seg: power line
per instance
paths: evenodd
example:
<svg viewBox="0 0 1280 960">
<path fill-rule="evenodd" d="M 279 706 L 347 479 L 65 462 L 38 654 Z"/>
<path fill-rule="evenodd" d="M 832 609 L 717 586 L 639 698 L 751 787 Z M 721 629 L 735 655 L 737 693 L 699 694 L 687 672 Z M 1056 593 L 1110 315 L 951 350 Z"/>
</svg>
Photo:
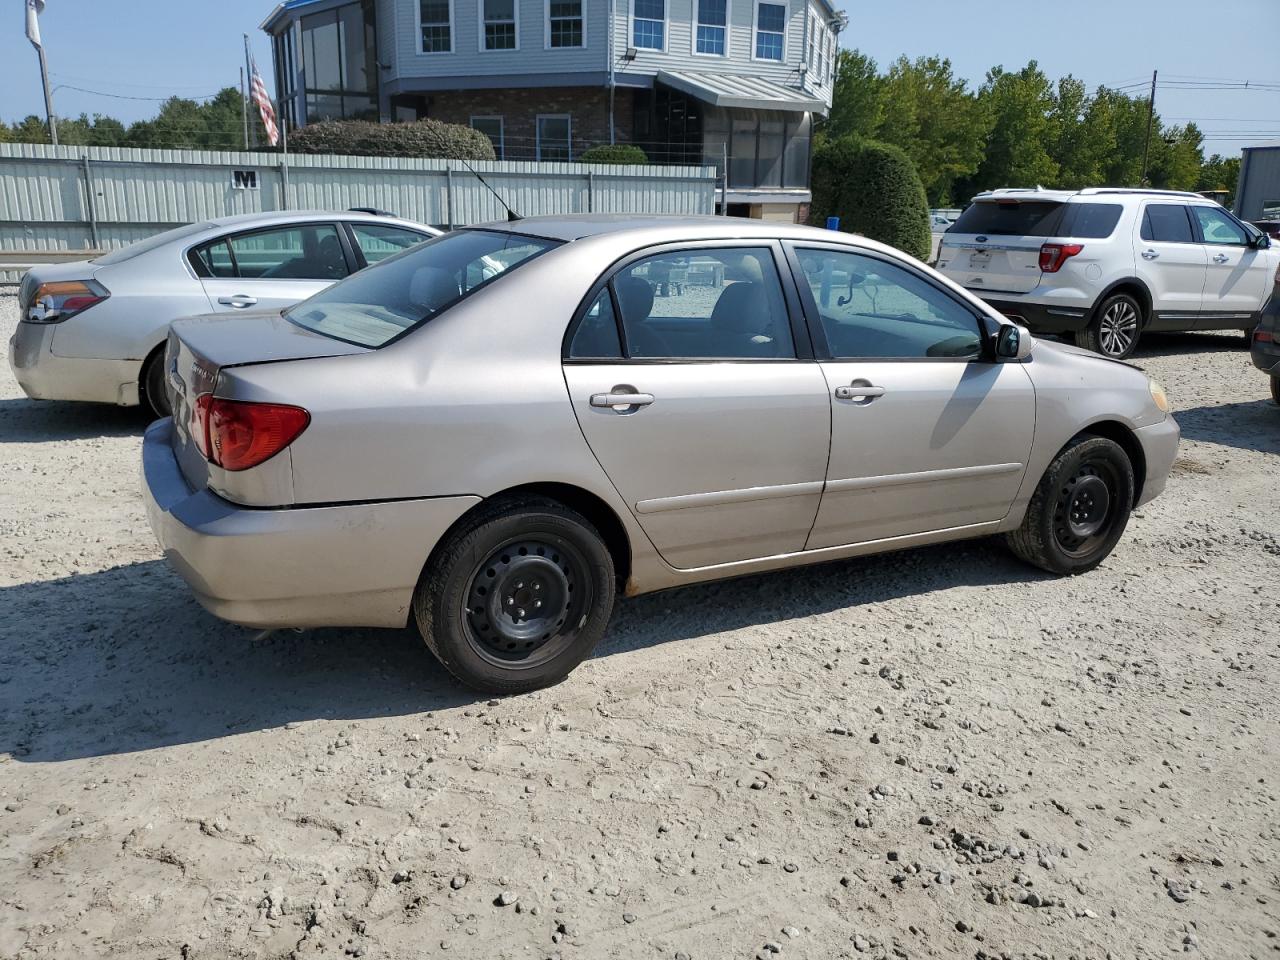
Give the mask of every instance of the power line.
<svg viewBox="0 0 1280 960">
<path fill-rule="evenodd" d="M 115 99 L 134 101 L 157 102 L 166 102 L 172 99 L 182 99 L 195 101 L 215 99 L 220 93 L 196 96 L 145 97 L 120 94 L 116 94 L 93 90 L 69 84 L 60 84 L 54 89 L 68 89 L 87 94 Z"/>
</svg>

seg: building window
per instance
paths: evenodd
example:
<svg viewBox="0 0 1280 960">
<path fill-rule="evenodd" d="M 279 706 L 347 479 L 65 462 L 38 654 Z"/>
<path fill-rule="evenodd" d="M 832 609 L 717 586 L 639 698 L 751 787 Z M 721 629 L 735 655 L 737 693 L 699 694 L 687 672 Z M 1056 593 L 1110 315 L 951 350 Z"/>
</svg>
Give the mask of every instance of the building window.
<svg viewBox="0 0 1280 960">
<path fill-rule="evenodd" d="M 633 47 L 658 50 L 665 50 L 665 0 L 633 0 Z"/>
<path fill-rule="evenodd" d="M 756 19 L 755 58 L 763 60 L 780 61 L 784 60 L 784 33 L 786 25 L 787 9 L 784 5 L 759 1 L 757 5 Z"/>
<path fill-rule="evenodd" d="M 568 161 L 572 159 L 571 127 L 571 117 L 567 114 L 561 115 L 538 115 L 537 120 L 536 139 L 537 161 Z"/>
<path fill-rule="evenodd" d="M 500 160 L 505 159 L 504 130 L 503 116 L 471 116 L 470 121 L 471 128 L 485 134 L 492 142 L 496 158 Z"/>
<path fill-rule="evenodd" d="M 808 17 L 808 32 L 806 58 L 806 66 L 812 71 L 815 67 L 815 44 L 817 28 L 817 19 L 811 12 Z"/>
<path fill-rule="evenodd" d="M 828 35 L 824 27 L 819 38 L 818 43 L 818 75 L 819 81 L 825 80 L 826 74 L 826 60 Z"/>
<path fill-rule="evenodd" d="M 423 53 L 452 53 L 451 0 L 420 0 L 420 15 Z"/>
<path fill-rule="evenodd" d="M 548 0 L 548 30 L 547 45 L 552 48 L 580 48 L 585 46 L 584 31 L 583 0 Z"/>
<path fill-rule="evenodd" d="M 481 0 L 482 29 L 481 34 L 481 49 L 489 51 L 496 50 L 513 50 L 518 48 L 517 37 L 518 33 L 516 4 L 514 0 Z"/>
<path fill-rule="evenodd" d="M 375 14 L 372 0 L 363 0 L 302 18 L 300 30 L 306 122 L 334 119 L 378 119 L 378 87 Z M 293 61 L 292 44 L 289 40 L 288 60 Z"/>
<path fill-rule="evenodd" d="M 697 0 L 697 21 L 695 41 L 695 52 L 700 54 L 724 56 L 726 52 L 727 14 L 728 0 Z"/>
</svg>

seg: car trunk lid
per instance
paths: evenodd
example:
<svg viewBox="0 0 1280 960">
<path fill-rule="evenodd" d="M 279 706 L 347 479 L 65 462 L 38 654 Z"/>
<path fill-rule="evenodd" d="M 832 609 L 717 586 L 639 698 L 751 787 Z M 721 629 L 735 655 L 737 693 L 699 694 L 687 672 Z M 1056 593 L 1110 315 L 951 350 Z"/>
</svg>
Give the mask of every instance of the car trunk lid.
<svg viewBox="0 0 1280 960">
<path fill-rule="evenodd" d="M 231 367 L 368 353 L 367 348 L 312 333 L 286 320 L 279 311 L 264 311 L 233 316 L 216 315 L 179 321 L 171 327 L 167 346 L 166 375 L 174 422 L 173 447 L 184 476 L 193 489 L 202 489 L 208 485 L 210 468 L 205 449 L 198 407 L 200 396 L 216 392 L 220 371 Z"/>
</svg>

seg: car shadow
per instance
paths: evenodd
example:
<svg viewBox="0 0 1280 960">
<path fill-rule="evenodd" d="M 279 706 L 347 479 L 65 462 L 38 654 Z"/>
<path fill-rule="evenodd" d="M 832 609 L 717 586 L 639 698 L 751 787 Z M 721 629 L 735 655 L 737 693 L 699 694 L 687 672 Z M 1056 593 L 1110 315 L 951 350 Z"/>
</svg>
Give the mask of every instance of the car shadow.
<svg viewBox="0 0 1280 960">
<path fill-rule="evenodd" d="M 1280 408 L 1270 398 L 1251 401 L 1202 406 L 1185 409 L 1174 409 L 1174 415 L 1181 429 L 1183 439 L 1216 444 L 1272 454 L 1280 454 Z"/>
<path fill-rule="evenodd" d="M 1242 331 L 1204 331 L 1179 333 L 1144 333 L 1129 362 L 1140 365 L 1145 358 L 1168 357 L 1214 353 L 1239 353 L 1247 359 L 1250 348 Z"/>
<path fill-rule="evenodd" d="M 163 561 L 148 561 L 84 575 L 0 588 L 0 619 L 11 639 L 0 651 L 0 750 L 23 762 L 54 762 L 119 754 L 212 740 L 317 719 L 351 720 L 410 715 L 487 700 L 461 687 L 433 660 L 412 630 L 347 630 L 283 631 L 255 640 L 255 632 L 221 622 L 202 610 Z M 779 622 L 961 585 L 1034 581 L 1045 577 L 987 543 L 975 542 L 846 561 L 670 591 L 622 602 L 596 655 L 606 657 L 764 623 Z"/>
<path fill-rule="evenodd" d="M 0 399 L 0 443 L 37 443 L 134 435 L 141 436 L 150 421 L 149 416 L 139 407 L 121 407 L 103 404 L 20 399 Z"/>
</svg>

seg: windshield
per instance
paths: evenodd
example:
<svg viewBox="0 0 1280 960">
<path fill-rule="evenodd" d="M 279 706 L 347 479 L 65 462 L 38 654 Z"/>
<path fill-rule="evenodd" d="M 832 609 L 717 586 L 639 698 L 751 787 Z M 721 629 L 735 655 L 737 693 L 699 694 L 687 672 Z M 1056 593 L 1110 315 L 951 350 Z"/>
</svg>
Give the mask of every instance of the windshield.
<svg viewBox="0 0 1280 960">
<path fill-rule="evenodd" d="M 286 319 L 312 332 L 361 346 L 380 347 L 435 316 L 521 264 L 560 244 L 556 241 L 488 230 L 464 230 L 447 234 L 370 267 L 306 300 L 285 313 Z"/>
<path fill-rule="evenodd" d="M 211 229 L 214 224 L 207 222 L 202 222 L 183 226 L 172 229 L 106 254 L 92 261 L 98 265 L 107 266 L 124 262 L 169 243 L 180 240 Z"/>
</svg>

